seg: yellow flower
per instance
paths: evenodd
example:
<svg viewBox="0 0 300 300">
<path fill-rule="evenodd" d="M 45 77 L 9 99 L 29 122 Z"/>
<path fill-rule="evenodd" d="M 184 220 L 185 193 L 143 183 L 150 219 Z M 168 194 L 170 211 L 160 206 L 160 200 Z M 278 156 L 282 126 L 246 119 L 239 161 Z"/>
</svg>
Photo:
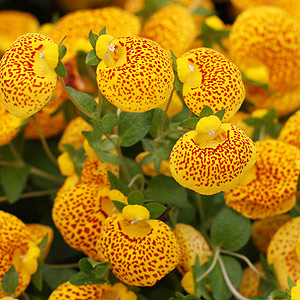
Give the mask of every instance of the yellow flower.
<svg viewBox="0 0 300 300">
<path fill-rule="evenodd" d="M 110 261 L 112 271 L 116 277 L 126 284 L 137 286 L 152 286 L 158 281 L 175 268 L 179 261 L 181 251 L 176 238 L 171 229 L 164 223 L 158 220 L 149 220 L 147 214 L 141 209 L 135 206 L 128 205 L 125 212 L 121 214 L 115 214 L 107 218 L 101 231 L 99 239 L 97 243 L 97 249 L 101 261 Z"/>
<path fill-rule="evenodd" d="M 95 247 L 105 219 L 113 214 L 115 210 L 114 205 L 111 200 L 121 201 L 126 203 L 126 197 L 120 192 L 116 190 L 110 190 L 107 188 L 94 183 L 82 184 L 77 185 L 57 194 L 52 211 L 52 217 L 55 224 L 61 233 L 66 242 L 72 247 L 83 252 L 88 256 L 99 260 L 99 255 Z"/>
<path fill-rule="evenodd" d="M 61 174 L 65 176 L 71 176 L 75 174 L 75 168 L 70 156 L 67 152 L 63 152 L 57 159 L 58 164 Z"/>
<path fill-rule="evenodd" d="M 181 283 L 182 286 L 186 292 L 193 295 L 195 291 L 194 279 L 193 272 L 191 271 L 187 271 L 182 278 Z"/>
<path fill-rule="evenodd" d="M 282 129 L 278 138 L 278 140 L 280 140 L 287 143 L 295 146 L 300 149 L 300 110 L 296 112 L 287 120 Z"/>
<path fill-rule="evenodd" d="M 54 41 L 58 43 L 62 40 L 64 36 L 68 36 L 64 42 L 68 50 L 66 55 L 63 60 L 66 61 L 72 56 L 76 55 L 78 50 L 83 50 L 88 53 L 92 48 L 88 39 L 88 34 L 90 30 L 97 34 L 98 34 L 101 28 L 106 27 L 107 32 L 116 37 L 127 36 L 136 36 L 140 33 L 141 23 L 139 18 L 128 12 L 118 7 L 104 7 L 106 8 L 80 10 L 75 12 L 69 13 L 62 17 L 55 25 L 49 35 Z"/>
<path fill-rule="evenodd" d="M 214 115 L 200 119 L 198 129 L 201 131 L 193 130 L 183 135 L 176 143 L 172 150 L 170 157 L 170 166 L 171 172 L 175 180 L 184 187 L 191 189 L 199 193 L 208 195 L 228 190 L 235 186 L 246 172 L 254 165 L 257 153 L 255 145 L 251 139 L 247 137 L 243 131 L 231 124 L 221 124 Z M 205 126 L 206 120 L 211 126 Z"/>
<path fill-rule="evenodd" d="M 181 255 L 180 260 L 177 266 L 181 273 L 184 274 L 187 272 L 192 271 L 192 266 L 195 265 L 197 254 L 201 265 L 207 262 L 212 253 L 206 241 L 199 231 L 189 225 L 179 223 L 175 225 L 174 234 L 175 234 L 181 249 Z"/>
<path fill-rule="evenodd" d="M 296 285 L 297 286 L 294 286 L 291 290 L 291 300 L 296 300 L 300 299 L 300 279 L 298 279 Z"/>
<path fill-rule="evenodd" d="M 140 36 L 153 40 L 159 44 L 166 50 L 169 55 L 171 55 L 170 50 L 174 52 L 176 56 L 180 55 L 189 49 L 196 36 L 196 27 L 192 15 L 187 8 L 181 5 L 173 4 L 169 4 L 156 12 L 148 19 L 146 21 L 140 34 Z"/>
<path fill-rule="evenodd" d="M 184 100 L 189 109 L 197 115 L 199 115 L 204 106 L 208 106 L 212 108 L 214 112 L 225 108 L 226 110 L 223 121 L 229 120 L 239 109 L 245 97 L 245 91 L 240 72 L 237 67 L 221 54 L 213 49 L 203 48 L 198 48 L 187 52 L 177 59 L 177 63 L 178 75 L 181 82 L 183 82 L 183 94 Z"/>
<path fill-rule="evenodd" d="M 96 50 L 101 49 L 100 54 L 104 59 L 99 63 L 96 73 L 99 89 L 109 102 L 122 110 L 130 112 L 144 112 L 152 109 L 158 107 L 169 98 L 173 87 L 174 75 L 169 56 L 163 48 L 153 41 L 144 38 L 136 37 L 125 37 L 113 39 L 110 43 L 105 44 L 107 53 L 103 56 L 103 45 L 98 45 L 104 38 L 98 39 L 96 46 Z"/>
<path fill-rule="evenodd" d="M 0 87 L 1 89 L 0 100 L 7 110 L 14 115 L 21 118 L 28 117 L 36 113 L 50 100 L 57 83 L 57 76 L 55 71 L 58 61 L 58 46 L 49 38 L 40 34 L 25 34 L 17 39 L 6 52 L 2 58 L 0 64 Z"/>
<path fill-rule="evenodd" d="M 239 212 L 248 218 L 259 219 L 281 214 L 287 212 L 295 205 L 296 201 L 297 182 L 300 170 L 300 151 L 296 147 L 277 140 L 256 141 L 258 155 L 256 163 L 250 171 L 246 173 L 239 184 L 229 191 L 225 192 L 225 201 L 228 206 Z"/>
</svg>

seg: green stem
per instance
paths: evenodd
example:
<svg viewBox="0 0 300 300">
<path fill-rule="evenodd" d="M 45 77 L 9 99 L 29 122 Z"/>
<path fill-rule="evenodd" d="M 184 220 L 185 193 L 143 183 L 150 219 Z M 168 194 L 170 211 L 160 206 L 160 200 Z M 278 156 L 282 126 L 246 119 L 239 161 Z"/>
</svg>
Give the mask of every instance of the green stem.
<svg viewBox="0 0 300 300">
<path fill-rule="evenodd" d="M 98 99 L 97 112 L 97 117 L 100 121 L 101 117 L 101 113 L 103 100 L 103 96 L 101 92 L 100 91 L 99 89 L 98 95 Z"/>
<path fill-rule="evenodd" d="M 128 185 L 128 187 L 130 187 L 134 184 L 137 179 L 141 178 L 141 190 L 143 190 L 144 189 L 145 181 L 144 175 L 141 173 L 137 174 L 131 179 L 131 180 Z"/>
<path fill-rule="evenodd" d="M 48 268 L 55 269 L 73 268 L 78 268 L 78 263 L 66 264 L 46 264 L 45 262 L 44 266 Z"/>
<path fill-rule="evenodd" d="M 259 141 L 263 141 L 265 136 L 265 128 L 266 130 L 265 125 L 262 125 L 259 136 Z"/>
<path fill-rule="evenodd" d="M 163 130 L 163 128 L 167 114 L 168 108 L 169 110 L 170 105 L 173 95 L 175 89 L 173 88 L 169 98 L 168 101 L 166 108 L 164 111 L 161 121 L 159 129 L 158 136 L 160 136 Z"/>
<path fill-rule="evenodd" d="M 92 114 L 88 112 L 80 106 L 77 102 L 69 92 L 67 89 L 65 84 L 62 78 L 63 77 L 58 76 L 63 89 L 66 94 L 72 102 L 76 107 L 76 108 L 82 112 L 90 118 L 94 120 L 100 120 Z"/>
<path fill-rule="evenodd" d="M 20 199 L 23 198 L 31 198 L 36 197 L 49 195 L 53 194 L 57 192 L 57 189 L 50 189 L 52 190 L 35 191 L 21 194 L 19 197 Z M 9 199 L 5 196 L 1 196 L 3 197 L 0 197 L 0 202 L 4 202 L 8 200 Z"/>
<path fill-rule="evenodd" d="M 48 145 L 44 135 L 34 115 L 32 118 L 32 119 L 38 132 L 43 148 L 45 152 L 51 161 L 56 165 L 58 165 L 57 161 L 55 157 L 52 153 Z"/>
</svg>

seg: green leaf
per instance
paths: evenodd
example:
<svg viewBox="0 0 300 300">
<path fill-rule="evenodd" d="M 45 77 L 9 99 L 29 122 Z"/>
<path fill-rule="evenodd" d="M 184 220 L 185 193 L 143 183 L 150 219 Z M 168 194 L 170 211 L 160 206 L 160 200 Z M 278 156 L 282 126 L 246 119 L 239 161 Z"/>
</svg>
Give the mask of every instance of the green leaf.
<svg viewBox="0 0 300 300">
<path fill-rule="evenodd" d="M 153 178 L 152 178 L 145 192 L 146 196 L 155 201 L 160 203 L 167 204 L 177 207 L 190 207 L 187 197 L 187 193 L 185 189 L 176 182 L 173 178 L 162 175 L 159 175 Z"/>
<path fill-rule="evenodd" d="M 201 111 L 199 117 L 200 119 L 204 117 L 209 117 L 207 116 L 213 115 L 213 111 L 210 107 L 206 105 Z"/>
<path fill-rule="evenodd" d="M 149 139 L 145 138 L 141 140 L 143 147 L 144 151 L 148 152 L 150 153 L 154 151 L 154 149 L 153 144 L 151 139 Z"/>
<path fill-rule="evenodd" d="M 154 154 L 152 153 L 149 154 L 143 157 L 141 161 L 138 163 L 141 165 L 147 164 L 151 163 L 154 159 Z"/>
<path fill-rule="evenodd" d="M 158 203 L 146 203 L 144 206 L 147 208 L 150 213 L 150 218 L 152 219 L 156 219 L 160 217 L 166 210 L 167 208 L 164 206 Z"/>
<path fill-rule="evenodd" d="M 131 191 L 132 191 L 131 188 L 123 184 L 112 172 L 108 171 L 107 170 L 108 177 L 111 185 L 111 189 L 116 189 L 120 191 L 126 196 L 128 196 Z"/>
<path fill-rule="evenodd" d="M 193 15 L 200 15 L 208 17 L 209 16 L 215 15 L 215 12 L 211 10 L 210 10 L 203 6 L 200 6 L 198 7 L 194 10 L 192 12 Z"/>
<path fill-rule="evenodd" d="M 40 264 L 39 264 L 36 272 L 32 275 L 31 280 L 35 287 L 40 291 L 42 291 L 43 285 L 43 280 L 41 268 Z"/>
<path fill-rule="evenodd" d="M 107 151 L 101 151 L 101 157 L 102 157 L 104 162 L 109 162 L 113 164 L 115 164 L 122 165 L 123 163 L 122 159 L 119 156 Z"/>
<path fill-rule="evenodd" d="M 53 269 L 45 267 L 42 268 L 42 273 L 43 279 L 49 287 L 53 290 L 63 283 L 67 282 L 76 272 L 74 269 L 67 268 L 65 269 Z"/>
<path fill-rule="evenodd" d="M 99 128 L 102 132 L 106 134 L 110 134 L 113 128 L 117 125 L 118 125 L 118 118 L 116 114 L 114 113 L 109 113 L 107 114 L 100 119 L 102 120 L 93 120 L 93 124 Z"/>
<path fill-rule="evenodd" d="M 159 128 L 160 128 L 161 123 L 163 115 L 164 115 L 164 111 L 160 108 L 155 108 L 154 111 L 152 121 L 152 125 L 149 133 L 153 138 L 157 137 Z M 164 129 L 168 127 L 169 121 L 169 119 L 167 115 L 166 116 L 166 117 L 164 125 Z"/>
<path fill-rule="evenodd" d="M 83 257 L 85 258 L 80 259 L 78 263 L 78 265 L 81 271 L 87 274 L 91 274 L 93 270 L 93 267 L 90 262 L 88 257 Z"/>
<path fill-rule="evenodd" d="M 168 299 L 170 300 L 200 300 L 200 298 L 193 295 L 184 295 L 179 292 L 176 292 L 175 295 L 175 297 L 172 297 Z"/>
<path fill-rule="evenodd" d="M 193 117 L 191 118 L 187 118 L 189 119 L 183 120 L 183 122 L 184 124 L 191 129 L 195 130 L 196 128 L 196 126 L 198 122 L 200 119 L 197 117 Z"/>
<path fill-rule="evenodd" d="M 93 49 L 87 54 L 85 62 L 88 65 L 95 66 L 99 64 L 101 60 L 100 59 L 96 54 L 95 49 Z"/>
<path fill-rule="evenodd" d="M 291 290 L 295 285 L 296 287 L 296 285 L 288 275 L 287 279 L 288 285 Z"/>
<path fill-rule="evenodd" d="M 145 20 L 147 19 L 154 14 L 154 13 L 168 4 L 170 0 L 145 0 L 143 8 L 136 13 L 136 15 L 144 19 Z"/>
<path fill-rule="evenodd" d="M 48 239 L 48 232 L 43 238 L 41 242 L 38 244 L 38 248 L 40 249 L 40 256 L 39 254 L 40 258 L 42 256 L 47 245 Z"/>
<path fill-rule="evenodd" d="M 61 61 L 59 61 L 57 67 L 55 69 L 56 74 L 61 77 L 68 77 L 67 74 L 67 73 L 66 69 L 64 65 Z"/>
<path fill-rule="evenodd" d="M 106 27 L 104 26 L 99 32 L 99 36 L 106 34 Z"/>
<path fill-rule="evenodd" d="M 68 91 L 75 100 L 80 107 L 85 111 L 95 116 L 96 117 L 97 104 L 93 97 L 88 94 L 81 92 L 80 92 L 73 88 L 69 86 L 66 87 Z"/>
<path fill-rule="evenodd" d="M 98 35 L 93 33 L 92 30 L 90 30 L 89 35 L 89 40 L 93 48 L 95 48 L 98 37 Z"/>
<path fill-rule="evenodd" d="M 174 76 L 174 82 L 173 84 L 176 91 L 181 98 L 182 98 L 183 83 L 179 80 L 177 69 L 177 58 L 175 54 L 174 54 L 172 50 L 170 50 L 171 54 L 172 61 L 173 63 L 172 65 L 175 73 Z"/>
<path fill-rule="evenodd" d="M 67 51 L 67 49 L 65 45 L 61 45 L 59 48 L 59 60 L 61 60 L 65 55 Z"/>
<path fill-rule="evenodd" d="M 19 276 L 13 264 L 11 267 L 4 275 L 1 282 L 1 287 L 3 291 L 4 291 L 6 295 L 10 296 L 14 294 L 16 289 L 18 285 L 19 280 Z"/>
<path fill-rule="evenodd" d="M 79 272 L 75 274 L 69 280 L 71 284 L 79 286 L 83 285 L 96 284 L 102 284 L 106 283 L 106 280 L 102 278 L 98 278 L 96 277 L 92 274 L 88 274 L 81 272 Z"/>
<path fill-rule="evenodd" d="M 124 203 L 119 201 L 113 200 L 112 201 L 113 203 L 116 208 L 121 212 L 122 212 L 123 208 L 128 205 Z"/>
<path fill-rule="evenodd" d="M 126 169 L 127 169 L 130 176 L 130 180 L 129 177 L 128 179 L 124 172 L 124 168 L 120 168 L 119 174 L 120 178 L 120 180 L 123 184 L 128 185 L 131 179 L 137 175 L 139 174 L 143 175 L 142 169 L 138 163 L 132 159 L 127 157 L 125 157 L 125 163 Z M 138 178 L 133 185 L 138 185 L 140 184 L 142 179 L 140 178 Z"/>
<path fill-rule="evenodd" d="M 119 120 L 119 135 L 121 139 L 121 145 L 125 147 L 129 147 L 135 144 L 141 140 L 149 131 L 152 125 L 152 121 L 153 111 L 149 111 L 142 113 L 137 113 L 121 112 Z"/>
<path fill-rule="evenodd" d="M 243 119 L 243 122 L 248 125 L 254 127 L 260 126 L 262 124 L 262 120 L 258 118 L 250 117 L 248 118 Z"/>
<path fill-rule="evenodd" d="M 72 145 L 66 144 L 62 144 L 63 147 L 69 155 L 73 163 L 76 172 L 80 177 L 81 173 L 82 167 L 86 159 L 85 152 L 83 147 L 78 148 L 77 151 Z"/>
<path fill-rule="evenodd" d="M 222 121 L 226 110 L 224 107 L 223 109 L 222 109 L 218 111 L 213 115 L 217 116 L 220 120 L 221 121 Z"/>
<path fill-rule="evenodd" d="M 103 278 L 106 278 L 108 272 L 110 267 L 110 263 L 108 262 L 102 262 L 98 263 L 94 268 L 95 274 L 97 277 Z"/>
<path fill-rule="evenodd" d="M 250 220 L 238 213 L 229 208 L 225 208 L 225 209 L 221 211 L 213 222 L 211 228 L 211 237 L 212 241 L 215 246 L 219 246 L 231 251 L 236 251 L 242 248 L 248 241 L 251 235 L 251 225 Z"/>
<path fill-rule="evenodd" d="M 128 195 L 127 202 L 128 200 L 128 204 L 133 205 L 137 204 L 138 205 L 143 205 L 145 201 L 144 196 L 141 192 L 137 191 L 133 191 Z"/>
<path fill-rule="evenodd" d="M 232 294 L 227 285 L 224 279 L 220 265 L 218 262 L 214 269 L 209 273 L 208 277 L 209 283 L 212 289 L 212 293 L 215 300 L 226 300 L 231 298 Z M 243 273 L 242 269 L 239 263 L 235 258 L 227 256 L 221 256 L 227 273 L 230 280 L 233 286 L 237 289 L 242 279 Z"/>
<path fill-rule="evenodd" d="M 272 291 L 270 295 L 272 298 L 270 299 L 286 299 L 287 295 L 286 293 L 278 289 L 276 289 Z"/>
<path fill-rule="evenodd" d="M 30 166 L 26 165 L 20 168 L 6 167 L 1 167 L 0 169 L 0 173 L 1 183 L 5 193 L 8 199 L 8 201 L 11 205 L 17 201 L 25 186 L 30 173 Z"/>
</svg>

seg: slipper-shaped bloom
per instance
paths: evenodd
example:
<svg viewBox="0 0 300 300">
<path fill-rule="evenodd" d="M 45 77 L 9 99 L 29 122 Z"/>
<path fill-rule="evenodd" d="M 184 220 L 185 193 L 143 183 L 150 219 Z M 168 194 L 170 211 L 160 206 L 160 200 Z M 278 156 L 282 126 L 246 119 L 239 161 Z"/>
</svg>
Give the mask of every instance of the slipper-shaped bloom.
<svg viewBox="0 0 300 300">
<path fill-rule="evenodd" d="M 225 193 L 225 201 L 228 206 L 244 215 L 245 217 L 255 219 L 260 219 L 282 214 L 292 209 L 296 202 L 297 183 L 300 171 L 300 150 L 294 146 L 285 143 L 277 140 L 266 140 L 256 142 L 258 154 L 257 161 L 253 167 L 243 178 L 241 182 L 229 191 Z"/>
<path fill-rule="evenodd" d="M 258 220 L 252 223 L 251 230 L 251 234 L 252 240 L 253 242 L 260 251 L 260 252 L 265 253 L 267 252 L 267 248 L 273 236 L 277 231 L 280 227 L 290 220 L 293 216 L 286 214 L 284 215 L 280 215 L 269 218 Z"/>
<path fill-rule="evenodd" d="M 175 227 L 174 232 L 178 241 L 181 250 L 181 254 L 179 262 L 177 266 L 180 272 L 184 274 L 189 271 L 193 272 L 192 271 L 192 266 L 195 265 L 197 256 L 199 257 L 200 265 L 201 265 L 207 262 L 212 254 L 213 254 L 208 245 L 206 241 L 199 231 L 198 231 L 190 225 L 178 223 Z"/>
<path fill-rule="evenodd" d="M 35 16 L 28 12 L 4 10 L 0 12 L 0 21 L 1 19 L 0 28 L 0 54 L 2 55 L 18 37 L 26 33 L 37 32 L 39 26 L 39 22 Z"/>
<path fill-rule="evenodd" d="M 126 284 L 137 286 L 152 286 L 158 281 L 174 269 L 178 264 L 181 252 L 180 247 L 174 234 L 170 228 L 162 221 L 149 219 L 150 215 L 149 211 L 144 207 L 140 205 L 128 205 L 123 208 L 122 214 L 115 214 L 107 218 L 101 231 L 99 239 L 97 243 L 97 248 L 100 260 L 110 262 L 112 271 L 116 277 Z"/>
<path fill-rule="evenodd" d="M 80 184 L 70 188 L 64 192 L 58 193 L 53 206 L 52 215 L 53 220 L 66 242 L 72 247 L 83 252 L 88 256 L 99 260 L 100 256 L 96 248 L 96 243 L 102 230 L 103 224 L 106 218 L 112 215 L 115 210 L 112 200 L 116 200 L 122 202 L 126 202 L 126 197 L 120 192 L 116 190 L 110 190 L 97 184 Z"/>
<path fill-rule="evenodd" d="M 104 7 L 106 8 L 94 9 L 87 9 L 69 13 L 62 17 L 55 25 L 49 35 L 57 44 L 66 36 L 64 43 L 68 50 L 66 56 L 62 59 L 66 61 L 71 57 L 77 54 L 78 49 L 87 52 L 93 49 L 88 39 L 90 29 L 97 34 L 104 26 L 108 32 L 116 37 L 129 36 L 136 36 L 139 34 L 141 26 L 141 22 L 138 17 L 118 7 Z"/>
<path fill-rule="evenodd" d="M 300 243 L 299 239 L 300 233 L 300 216 L 292 219 L 282 226 L 278 230 L 273 237 L 268 247 L 267 252 L 267 261 L 269 265 L 273 264 L 276 277 L 280 289 L 284 289 L 288 287 L 287 277 L 289 276 L 291 280 L 295 282 L 299 279 L 300 275 Z"/>
<path fill-rule="evenodd" d="M 2 211 L 0 211 L 0 254 L 0 283 L 3 277 L 12 266 L 13 264 L 19 276 L 18 285 L 14 294 L 17 297 L 26 289 L 30 282 L 32 273 L 33 274 L 37 271 L 38 264 L 37 260 L 40 254 L 40 250 L 37 246 L 43 237 L 42 238 L 42 233 L 49 232 L 52 230 L 48 228 L 41 230 L 40 234 L 34 234 L 35 230 L 31 226 L 27 227 L 22 221 L 13 215 Z M 0 297 L 5 297 L 4 293 L 0 290 Z M 35 226 L 39 226 L 38 224 L 34 224 Z M 48 243 L 52 243 L 50 239 Z M 43 229 L 42 224 L 40 228 Z"/>
<path fill-rule="evenodd" d="M 58 45 L 54 43 L 52 39 L 41 34 L 33 33 L 23 35 L 17 39 L 5 53 L 0 62 L 0 100 L 7 110 L 14 115 L 21 118 L 28 117 L 42 109 L 51 98 L 57 82 L 57 76 L 55 69 L 58 63 Z"/>
<path fill-rule="evenodd" d="M 284 125 L 279 135 L 278 140 L 280 140 L 287 143 L 295 146 L 300 149 L 300 110 L 296 112 L 287 120 L 287 121 Z"/>
<path fill-rule="evenodd" d="M 196 36 L 196 28 L 193 16 L 186 7 L 176 4 L 169 4 L 156 12 L 148 19 L 146 21 L 140 34 L 140 36 L 150 39 L 158 43 L 166 50 L 169 55 L 171 55 L 170 50 L 174 52 L 176 56 L 180 55 L 189 49 L 194 40 Z"/>
<path fill-rule="evenodd" d="M 116 283 L 113 285 L 104 284 L 92 285 L 91 284 L 79 286 L 73 285 L 69 282 L 67 282 L 62 284 L 53 291 L 47 300 L 88 300 L 92 299 L 103 300 L 137 300 L 137 297 L 134 292 L 128 290 L 126 286 L 120 282 Z"/>
<path fill-rule="evenodd" d="M 155 42 L 141 37 L 132 37 L 114 38 L 110 35 L 101 35 L 96 42 L 96 55 L 103 60 L 98 65 L 96 73 L 99 88 L 101 92 L 107 99 L 111 103 L 122 110 L 130 112 L 144 112 L 160 106 L 164 102 L 169 99 L 171 92 L 173 88 L 174 74 L 170 59 L 166 51 L 159 45 Z"/>
<path fill-rule="evenodd" d="M 254 143 L 242 130 L 231 124 L 221 124 L 220 119 L 216 116 L 211 116 L 202 118 L 198 121 L 196 129 L 185 134 L 177 141 L 172 150 L 170 157 L 170 167 L 172 175 L 179 184 L 198 193 L 208 195 L 217 193 L 221 191 L 226 191 L 234 187 L 248 170 L 254 165 L 256 158 L 256 148 Z"/>
<path fill-rule="evenodd" d="M 184 101 L 191 111 L 197 115 L 199 115 L 204 106 L 208 106 L 212 108 L 214 112 L 218 111 L 225 108 L 226 109 L 223 121 L 228 121 L 237 112 L 245 98 L 245 89 L 242 80 L 241 74 L 237 67 L 224 56 L 220 53 L 212 49 L 206 48 L 198 48 L 187 52 L 177 59 L 177 67 L 179 79 L 183 84 L 183 93 Z"/>
</svg>

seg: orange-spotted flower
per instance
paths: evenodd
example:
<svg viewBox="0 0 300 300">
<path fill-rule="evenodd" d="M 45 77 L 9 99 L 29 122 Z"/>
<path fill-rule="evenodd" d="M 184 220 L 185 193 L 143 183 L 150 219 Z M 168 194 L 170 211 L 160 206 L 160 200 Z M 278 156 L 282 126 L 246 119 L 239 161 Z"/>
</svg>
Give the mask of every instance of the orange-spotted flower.
<svg viewBox="0 0 300 300">
<path fill-rule="evenodd" d="M 140 205 L 129 205 L 124 207 L 121 214 L 115 214 L 107 218 L 101 231 L 97 246 L 98 253 L 101 261 L 109 261 L 114 275 L 126 284 L 137 286 L 152 286 L 177 266 L 181 254 L 180 247 L 174 234 L 170 228 L 162 221 L 149 219 L 150 215 L 149 211 L 144 207 Z"/>
<path fill-rule="evenodd" d="M 166 50 L 169 55 L 171 55 L 170 50 L 172 50 L 177 56 L 180 55 L 189 49 L 196 36 L 196 28 L 194 20 L 192 15 L 187 8 L 181 5 L 173 4 L 169 4 L 156 12 L 146 21 L 140 34 L 140 36 L 150 39 L 158 43 Z"/>
<path fill-rule="evenodd" d="M 110 190 L 106 187 L 101 186 L 97 184 L 77 184 L 77 185 L 57 194 L 52 211 L 52 217 L 55 224 L 61 233 L 66 242 L 72 247 L 83 252 L 88 256 L 99 260 L 100 255 L 96 248 L 96 243 L 102 230 L 102 227 L 105 219 L 113 214 L 115 210 L 112 200 L 116 200 L 122 202 L 126 202 L 126 197 L 120 192 L 116 190 Z"/>
<path fill-rule="evenodd" d="M 279 135 L 278 139 L 282 141 L 295 146 L 300 149 L 300 110 L 296 112 L 295 112 L 287 121 L 284 125 Z"/>
<path fill-rule="evenodd" d="M 280 227 L 273 237 L 268 247 L 267 252 L 267 261 L 269 265 L 273 264 L 276 277 L 280 289 L 284 289 L 288 287 L 287 277 L 289 276 L 291 280 L 295 282 L 299 279 L 300 269 L 300 243 L 299 239 L 300 233 L 300 216 L 292 219 Z"/>
<path fill-rule="evenodd" d="M 89 9 L 81 10 L 67 14 L 56 23 L 49 35 L 54 41 L 58 43 L 66 36 L 68 36 L 64 42 L 68 50 L 66 55 L 63 60 L 66 61 L 71 57 L 77 54 L 77 50 L 82 50 L 88 53 L 92 48 L 88 39 L 88 34 L 90 30 L 97 33 L 105 26 L 107 31 L 108 32 L 116 37 L 129 36 L 136 36 L 140 33 L 141 23 L 139 18 L 128 12 L 118 7 L 104 7 L 106 8 L 94 9 Z"/>
<path fill-rule="evenodd" d="M 73 285 L 69 282 L 67 282 L 62 284 L 52 292 L 48 299 L 49 300 L 78 300 L 76 299 L 85 300 L 95 299 L 100 300 L 137 300 L 137 297 L 134 292 L 128 290 L 126 286 L 119 282 L 112 285 L 105 284 L 91 285 L 92 284 L 79 286 Z"/>
<path fill-rule="evenodd" d="M 270 6 L 262 6 L 252 8 L 240 14 L 231 28 L 229 40 L 229 50 L 231 58 L 245 75 L 251 79 L 268 85 L 271 94 L 266 92 L 263 87 L 253 86 L 247 90 L 247 99 L 257 107 L 269 109 L 275 107 L 278 117 L 292 112 L 300 106 L 299 96 L 300 90 L 299 80 L 300 76 L 295 70 L 300 66 L 300 23 L 294 18 L 281 8 Z"/>
<path fill-rule="evenodd" d="M 149 176 L 154 177 L 158 175 L 158 173 L 155 168 L 153 160 L 151 163 L 141 165 L 142 170 L 144 174 Z M 170 172 L 169 160 L 162 160 L 159 169 L 159 173 L 170 177 L 172 176 L 171 171 Z M 148 155 L 149 155 L 149 152 L 142 152 L 137 155 L 135 160 L 136 160 L 137 163 L 140 163 L 143 158 Z"/>
<path fill-rule="evenodd" d="M 39 23 L 36 17 L 30 13 L 19 11 L 15 11 L 5 10 L 0 12 L 0 17 L 1 21 L 0 26 L 0 54 L 2 55 L 18 37 L 26 33 L 37 32 L 39 25 Z"/>
<path fill-rule="evenodd" d="M 170 166 L 171 172 L 175 180 L 184 187 L 191 189 L 199 193 L 208 195 L 231 189 L 238 183 L 243 176 L 255 163 L 257 154 L 255 145 L 251 139 L 241 130 L 235 126 L 230 124 L 221 124 L 220 120 L 217 116 L 211 115 L 212 116 L 202 118 L 198 121 L 196 129 L 184 134 L 176 143 L 172 150 L 170 157 Z"/>
<path fill-rule="evenodd" d="M 0 62 L 0 100 L 7 110 L 14 115 L 21 118 L 28 117 L 40 110 L 51 98 L 57 82 L 57 76 L 55 70 L 58 63 L 58 45 L 54 43 L 52 39 L 43 35 L 31 33 L 33 34 L 26 34 L 18 38 L 5 53 Z"/>
<path fill-rule="evenodd" d="M 181 249 L 181 254 L 179 262 L 177 266 L 181 273 L 184 274 L 189 271 L 192 272 L 192 266 L 195 265 L 197 255 L 200 261 L 201 265 L 207 262 L 212 254 L 212 252 L 209 247 L 209 246 L 204 238 L 201 233 L 191 226 L 186 224 L 179 223 L 175 225 L 174 234 L 175 234 Z"/>
<path fill-rule="evenodd" d="M 174 75 L 170 59 L 166 51 L 154 41 L 139 37 L 131 37 L 115 38 L 110 35 L 101 35 L 96 42 L 96 53 L 98 57 L 102 59 L 97 68 L 96 74 L 99 88 L 101 92 L 112 104 L 125 111 L 134 112 L 144 112 L 160 106 L 164 102 L 169 98 L 173 87 Z"/>
<path fill-rule="evenodd" d="M 292 218 L 292 216 L 287 214 L 283 215 L 279 215 L 272 217 L 260 220 L 253 222 L 251 228 L 251 232 L 252 240 L 256 246 L 262 253 L 266 253 L 267 252 L 267 248 L 269 244 L 271 239 L 278 229 Z"/>
<path fill-rule="evenodd" d="M 229 191 L 225 192 L 225 201 L 228 206 L 249 218 L 256 219 L 260 219 L 277 215 L 287 212 L 295 205 L 296 199 L 297 183 L 300 171 L 300 153 L 299 149 L 293 146 L 277 140 L 267 140 L 255 142 L 258 152 L 257 161 L 251 170 L 245 174 L 240 183 L 234 187 Z"/>
<path fill-rule="evenodd" d="M 40 250 L 37 245 L 42 241 L 43 235 L 48 233 L 49 235 L 48 243 L 50 244 L 52 240 L 53 232 L 48 226 L 43 226 L 36 224 L 34 224 L 27 226 L 18 218 L 6 212 L 0 211 L 0 245 L 1 243 L 0 252 L 0 283 L 3 277 L 13 264 L 19 276 L 18 285 L 14 294 L 17 297 L 26 289 L 30 282 L 32 273 L 33 275 L 36 271 L 38 266 L 37 260 L 40 254 Z M 4 293 L 0 290 L 0 297 L 5 297 Z"/>
<path fill-rule="evenodd" d="M 177 67 L 179 79 L 183 84 L 183 94 L 184 100 L 189 109 L 197 115 L 199 115 L 204 106 L 208 106 L 212 108 L 214 112 L 225 108 L 226 110 L 224 117 L 224 121 L 229 120 L 237 111 L 240 107 L 245 97 L 245 91 L 240 72 L 237 67 L 224 56 L 215 50 L 206 48 L 198 48 L 187 52 L 177 59 Z"/>
</svg>

